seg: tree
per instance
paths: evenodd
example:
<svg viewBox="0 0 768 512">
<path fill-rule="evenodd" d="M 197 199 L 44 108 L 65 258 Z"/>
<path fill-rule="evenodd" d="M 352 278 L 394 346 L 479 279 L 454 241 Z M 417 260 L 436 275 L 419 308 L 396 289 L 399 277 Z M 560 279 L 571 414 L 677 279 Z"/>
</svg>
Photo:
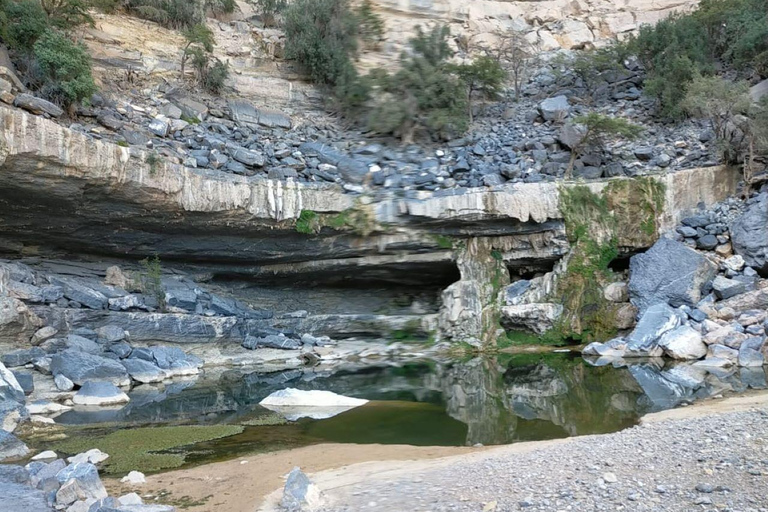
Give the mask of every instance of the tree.
<svg viewBox="0 0 768 512">
<path fill-rule="evenodd" d="M 2 15 L 2 39 L 12 50 L 24 54 L 32 53 L 34 42 L 47 30 L 49 23 L 47 15 L 41 4 L 33 0 L 25 0 L 23 1 L 8 1 L 3 4 Z"/>
<path fill-rule="evenodd" d="M 68 107 L 91 97 L 97 90 L 92 77 L 90 57 L 85 47 L 81 44 L 76 44 L 60 32 L 51 29 L 45 32 L 36 42 L 33 49 L 36 60 L 43 77 L 42 93 L 50 100 Z"/>
<path fill-rule="evenodd" d="M 265 27 L 274 27 L 277 21 L 277 17 L 285 10 L 288 5 L 287 0 L 256 0 L 256 5 Z"/>
<path fill-rule="evenodd" d="M 567 180 L 571 178 L 574 165 L 576 160 L 586 149 L 590 148 L 603 147 L 609 138 L 622 138 L 630 140 L 637 138 L 642 131 L 641 127 L 633 124 L 623 119 L 606 116 L 591 111 L 588 115 L 576 117 L 573 121 L 577 125 L 582 126 L 582 138 L 571 147 L 571 157 L 565 175 Z"/>
<path fill-rule="evenodd" d="M 400 61 L 400 70 L 393 74 L 380 69 L 372 72 L 370 79 L 375 84 L 376 104 L 369 116 L 369 128 L 380 133 L 390 133 L 401 138 L 404 143 L 411 143 L 418 132 L 424 132 L 439 138 L 445 138 L 467 130 L 467 118 L 466 86 L 453 72 L 446 60 L 453 54 L 447 41 L 451 31 L 445 26 L 438 26 L 427 33 L 417 26 L 417 35 L 410 42 L 412 52 L 410 56 L 403 54 Z"/>
<path fill-rule="evenodd" d="M 192 58 L 198 69 L 207 65 L 208 55 L 213 51 L 213 47 L 215 43 L 212 31 L 205 24 L 197 24 L 184 31 L 183 34 L 187 42 L 182 52 L 181 65 L 181 76 L 183 80 L 185 73 L 185 69 L 187 61 Z"/>
<path fill-rule="evenodd" d="M 747 113 L 750 107 L 749 86 L 746 82 L 732 82 L 716 76 L 705 77 L 698 74 L 688 86 L 685 96 L 681 103 L 681 107 L 686 114 L 708 120 L 717 140 L 722 160 L 727 163 L 735 163 L 743 154 L 742 139 L 734 140 L 732 136 L 735 128 L 739 128 L 734 123 L 736 115 Z"/>
<path fill-rule="evenodd" d="M 284 30 L 286 35 L 285 52 L 287 58 L 295 60 L 306 72 L 314 83 L 335 86 L 340 78 L 349 75 L 353 56 L 357 53 L 358 21 L 350 6 L 349 0 L 295 0 L 285 12 Z"/>
<path fill-rule="evenodd" d="M 519 100 L 521 93 L 522 84 L 527 77 L 528 67 L 531 59 L 534 54 L 533 47 L 525 38 L 521 32 L 513 31 L 509 33 L 497 34 L 499 38 L 498 50 L 499 60 L 507 71 L 509 77 L 511 77 L 515 93 L 515 101 Z"/>
<path fill-rule="evenodd" d="M 89 5 L 83 0 L 41 0 L 41 5 L 46 12 L 52 25 L 58 28 L 66 30 L 85 24 L 92 25 L 94 22 L 88 11 Z"/>
<path fill-rule="evenodd" d="M 464 83 L 466 87 L 466 91 L 469 120 L 470 124 L 473 120 L 472 105 L 472 97 L 474 92 L 482 92 L 485 97 L 491 97 L 499 93 L 502 89 L 506 74 L 499 61 L 489 55 L 479 57 L 469 64 L 464 64 L 453 66 L 452 69 Z"/>
<path fill-rule="evenodd" d="M 368 48 L 377 48 L 380 42 L 384 39 L 385 27 L 384 20 L 375 12 L 372 0 L 362 0 L 356 11 L 356 13 L 359 23 L 361 37 Z"/>
</svg>

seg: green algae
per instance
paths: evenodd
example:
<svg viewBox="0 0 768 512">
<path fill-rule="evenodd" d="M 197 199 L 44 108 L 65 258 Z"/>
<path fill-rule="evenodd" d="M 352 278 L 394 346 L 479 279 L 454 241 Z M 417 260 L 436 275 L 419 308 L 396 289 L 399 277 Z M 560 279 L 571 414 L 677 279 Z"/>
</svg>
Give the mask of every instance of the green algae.
<svg viewBox="0 0 768 512">
<path fill-rule="evenodd" d="M 110 432 L 93 429 L 72 429 L 68 439 L 54 443 L 51 447 L 55 451 L 71 455 L 84 452 L 93 448 L 97 448 L 111 456 L 103 464 L 104 471 L 109 474 L 124 474 L 134 470 L 150 473 L 179 467 L 184 464 L 186 455 L 180 448 L 198 443 L 236 435 L 243 431 L 243 426 L 223 425 L 212 426 L 175 426 L 140 428 L 128 428 Z"/>
</svg>

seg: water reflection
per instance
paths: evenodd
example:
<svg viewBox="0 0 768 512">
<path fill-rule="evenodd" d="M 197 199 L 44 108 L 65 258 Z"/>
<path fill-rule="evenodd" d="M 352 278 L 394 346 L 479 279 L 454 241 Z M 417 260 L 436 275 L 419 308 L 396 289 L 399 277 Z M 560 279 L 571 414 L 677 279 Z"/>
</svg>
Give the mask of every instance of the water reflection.
<svg viewBox="0 0 768 512">
<path fill-rule="evenodd" d="M 150 425 L 155 424 L 223 423 L 254 424 L 253 420 L 272 413 L 257 405 L 265 396 L 285 387 L 328 390 L 343 395 L 369 399 L 372 403 L 325 420 L 303 420 L 286 425 L 249 427 L 242 435 L 219 442 L 230 452 L 252 450 L 258 444 L 269 450 L 269 441 L 279 438 L 281 448 L 319 442 L 391 443 L 425 445 L 497 444 L 617 431 L 632 425 L 644 414 L 727 391 L 766 387 L 764 368 L 744 368 L 715 373 L 690 365 L 673 365 L 660 359 L 629 363 L 619 360 L 588 360 L 565 354 L 482 357 L 467 361 L 426 361 L 363 367 L 349 366 L 332 370 L 312 369 L 265 373 L 230 370 L 187 381 L 180 381 L 161 386 L 139 386 L 130 393 L 131 402 L 120 410 L 74 409 L 56 418 L 62 424 Z M 216 446 L 209 446 L 209 451 L 216 452 Z"/>
</svg>

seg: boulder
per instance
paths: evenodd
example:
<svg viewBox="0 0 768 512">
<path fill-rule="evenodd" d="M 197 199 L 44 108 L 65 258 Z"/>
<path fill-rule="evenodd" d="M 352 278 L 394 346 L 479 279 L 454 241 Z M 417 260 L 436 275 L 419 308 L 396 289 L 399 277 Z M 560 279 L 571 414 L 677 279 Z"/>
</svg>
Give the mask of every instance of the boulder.
<svg viewBox="0 0 768 512">
<path fill-rule="evenodd" d="M 731 239 L 734 252 L 742 257 L 747 265 L 762 273 L 768 273 L 768 225 L 768 192 L 763 192 L 753 200 L 739 218 L 734 221 L 730 227 Z"/>
<path fill-rule="evenodd" d="M 35 315 L 29 309 L 24 303 L 17 299 L 5 296 L 0 296 L 0 339 L 21 342 L 27 342 L 35 331 L 39 328 L 41 323 L 39 318 Z"/>
<path fill-rule="evenodd" d="M 721 345 L 710 345 L 705 360 L 714 359 L 726 361 L 731 365 L 737 364 L 739 352 L 731 348 Z"/>
<path fill-rule="evenodd" d="M 100 480 L 96 466 L 90 463 L 84 462 L 69 465 L 57 473 L 56 477 L 58 481 L 62 486 L 74 483 L 76 486 L 77 495 L 86 500 L 90 499 L 97 500 L 107 498 L 107 492 Z"/>
<path fill-rule="evenodd" d="M 25 403 L 25 395 L 14 374 L 1 363 L 0 364 L 0 400 L 9 400 L 21 403 Z"/>
<path fill-rule="evenodd" d="M 524 304 L 505 306 L 501 307 L 502 319 L 502 324 L 511 328 L 523 328 L 531 331 L 537 334 L 542 334 L 550 330 L 559 319 L 563 312 L 563 307 L 561 304 L 547 303 L 535 303 L 533 304 Z"/>
<path fill-rule="evenodd" d="M 605 343 L 597 342 L 590 343 L 582 350 L 582 354 L 588 356 L 595 356 L 613 358 L 623 358 L 626 352 L 626 343 L 624 339 L 620 338 L 616 338 Z"/>
<path fill-rule="evenodd" d="M 125 331 L 121 327 L 114 325 L 106 325 L 95 330 L 97 334 L 99 343 L 114 343 L 119 342 L 125 340 L 126 336 Z"/>
<path fill-rule="evenodd" d="M 183 351 L 175 347 L 161 347 L 151 347 L 152 357 L 159 368 L 166 370 L 169 376 L 194 375 L 199 373 L 199 369 L 204 364 L 200 359 L 194 356 L 187 354 Z"/>
<path fill-rule="evenodd" d="M 4 354 L 0 357 L 0 361 L 7 367 L 17 367 L 26 365 L 41 357 L 45 356 L 45 351 L 37 346 L 30 349 L 23 349 L 17 350 Z"/>
<path fill-rule="evenodd" d="M 626 356 L 660 356 L 662 351 L 658 345 L 659 340 L 663 334 L 676 328 L 681 324 L 681 319 L 678 313 L 666 304 L 660 303 L 649 307 L 642 315 L 637 325 L 631 334 L 626 338 L 628 351 Z"/>
<path fill-rule="evenodd" d="M 295 421 L 301 418 L 324 419 L 331 417 L 368 403 L 368 400 L 343 396 L 329 391 L 311 390 L 307 391 L 292 388 L 288 388 L 274 392 L 262 400 L 258 405 L 279 413 L 291 421 Z"/>
<path fill-rule="evenodd" d="M 611 283 L 606 286 L 603 292 L 604 298 L 610 302 L 616 303 L 620 303 L 627 302 L 629 299 L 628 287 L 626 283 L 622 282 Z"/>
<path fill-rule="evenodd" d="M 561 95 L 551 98 L 549 98 L 541 102 L 538 106 L 539 113 L 545 121 L 557 121 L 565 119 L 571 110 L 571 107 L 566 96 Z"/>
<path fill-rule="evenodd" d="M 17 437 L 10 433 L 0 429 L 0 462 L 21 458 L 25 456 L 29 453 L 29 448 L 20 440 Z"/>
<path fill-rule="evenodd" d="M 21 108 L 37 115 L 46 114 L 52 117 L 59 117 L 63 114 L 63 110 L 55 104 L 40 98 L 24 93 L 16 96 L 13 103 L 14 106 Z"/>
<path fill-rule="evenodd" d="M 127 394 L 123 392 L 110 382 L 98 381 L 86 381 L 72 399 L 75 405 L 96 406 L 100 406 L 117 405 L 126 403 L 130 400 Z"/>
<path fill-rule="evenodd" d="M 707 351 L 707 346 L 702 340 L 701 334 L 688 325 L 682 325 L 672 330 L 668 331 L 662 335 L 659 341 L 659 346 L 663 349 L 665 354 L 673 359 L 688 360 L 700 359 L 706 355 Z"/>
<path fill-rule="evenodd" d="M 169 373 L 150 362 L 138 358 L 136 359 L 125 359 L 122 362 L 132 379 L 141 383 L 150 383 L 161 382 L 169 378 Z"/>
<path fill-rule="evenodd" d="M 0 430 L 7 432 L 13 432 L 29 415 L 24 403 L 10 399 L 0 399 Z"/>
<path fill-rule="evenodd" d="M 289 512 L 297 512 L 318 510 L 321 505 L 322 499 L 320 491 L 298 467 L 295 467 L 289 474 L 283 491 L 283 495 L 280 502 L 280 506 Z"/>
<path fill-rule="evenodd" d="M 717 269 L 715 265 L 701 254 L 679 242 L 662 237 L 645 253 L 633 256 L 630 260 L 630 273 L 629 290 L 630 300 L 639 310 L 641 314 L 653 304 L 664 303 L 677 307 L 684 305 L 694 307 L 702 297 L 702 287 L 714 277 Z"/>
<path fill-rule="evenodd" d="M 250 166 L 263 167 L 266 161 L 262 154 L 257 152 L 239 148 L 232 153 L 232 158 L 237 161 L 245 165 Z"/>
<path fill-rule="evenodd" d="M 741 281 L 726 278 L 726 277 L 718 275 L 712 283 L 713 290 L 719 299 L 727 299 L 745 293 L 747 290 L 748 285 Z"/>
<path fill-rule="evenodd" d="M 302 144 L 299 148 L 303 155 L 312 156 L 316 156 L 321 163 L 330 164 L 336 167 L 343 179 L 347 182 L 357 184 L 362 183 L 369 171 L 367 164 L 342 154 L 331 146 L 315 142 L 308 142 Z"/>
<path fill-rule="evenodd" d="M 134 486 L 138 485 L 142 485 L 146 483 L 145 475 L 143 473 L 136 471 L 130 471 L 127 475 L 120 480 L 122 484 L 123 483 Z"/>
<path fill-rule="evenodd" d="M 120 362 L 96 355 L 69 349 L 52 356 L 50 370 L 54 376 L 63 375 L 77 385 L 82 386 L 88 381 L 105 381 L 117 386 L 125 386 L 130 384 L 130 379 L 125 368 Z"/>
<path fill-rule="evenodd" d="M 558 141 L 564 146 L 570 149 L 573 149 L 579 145 L 583 139 L 586 133 L 586 130 L 583 126 L 574 124 L 569 122 L 564 124 L 559 131 L 558 136 Z"/>
</svg>

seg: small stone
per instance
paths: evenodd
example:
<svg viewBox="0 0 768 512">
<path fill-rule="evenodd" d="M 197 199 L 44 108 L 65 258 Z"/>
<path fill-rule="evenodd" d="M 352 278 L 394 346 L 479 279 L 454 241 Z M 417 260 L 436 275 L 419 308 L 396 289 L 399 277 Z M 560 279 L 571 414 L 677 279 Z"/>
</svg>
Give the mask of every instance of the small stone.
<svg viewBox="0 0 768 512">
<path fill-rule="evenodd" d="M 146 483 L 145 475 L 143 473 L 136 471 L 132 471 L 120 480 L 122 484 L 125 483 L 131 485 L 142 485 Z"/>
<path fill-rule="evenodd" d="M 603 480 L 607 483 L 615 483 L 618 481 L 617 477 L 614 473 L 610 472 L 608 472 L 603 474 Z"/>
</svg>

